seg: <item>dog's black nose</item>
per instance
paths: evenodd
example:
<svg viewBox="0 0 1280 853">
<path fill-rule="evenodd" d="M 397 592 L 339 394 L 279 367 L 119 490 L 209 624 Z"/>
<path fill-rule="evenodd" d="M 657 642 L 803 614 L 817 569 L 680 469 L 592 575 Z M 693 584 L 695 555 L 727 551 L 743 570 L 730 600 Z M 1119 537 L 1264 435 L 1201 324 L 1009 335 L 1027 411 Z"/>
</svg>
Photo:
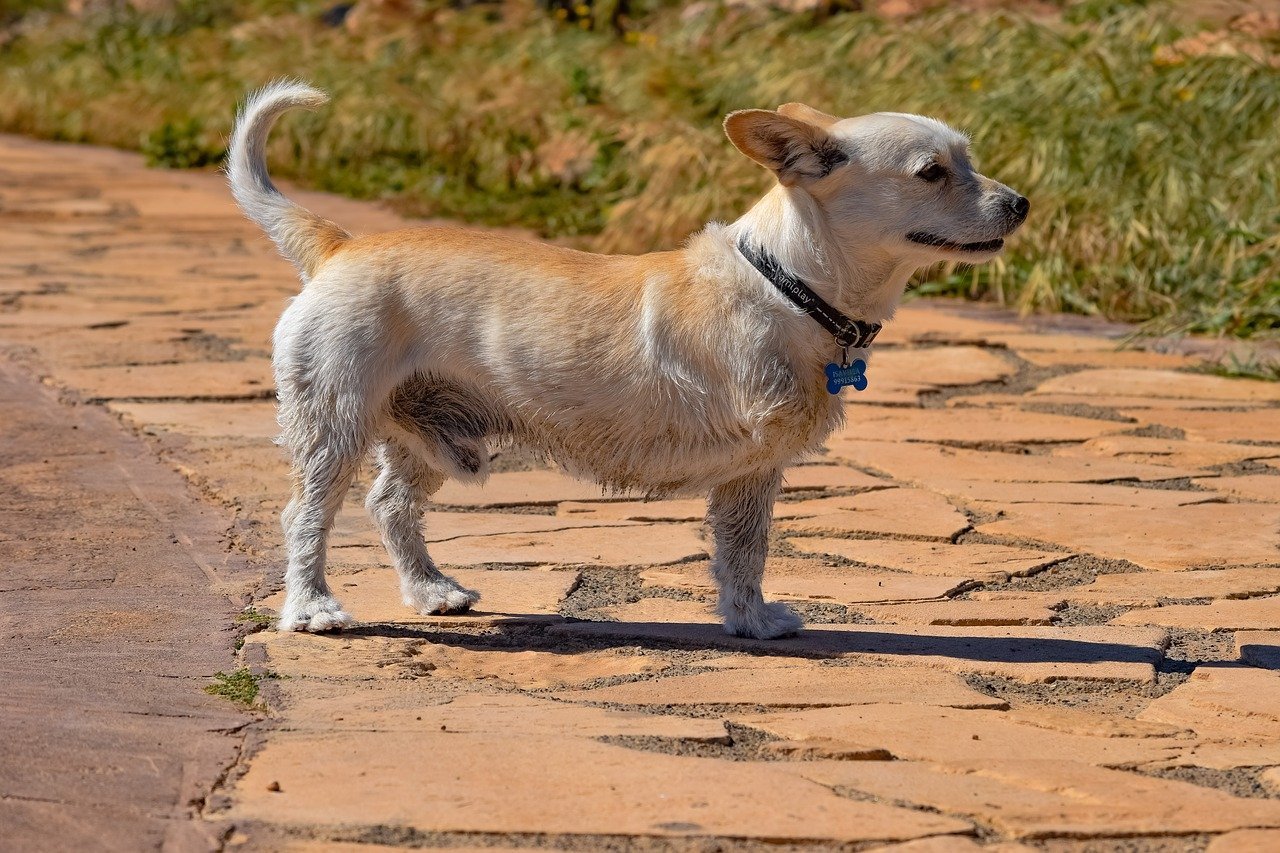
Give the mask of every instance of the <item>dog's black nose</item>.
<svg viewBox="0 0 1280 853">
<path fill-rule="evenodd" d="M 1030 205 L 1029 200 L 1025 197 L 1020 195 L 1016 195 L 1007 202 L 1010 209 L 1019 222 L 1023 221 L 1028 214 Z"/>
</svg>

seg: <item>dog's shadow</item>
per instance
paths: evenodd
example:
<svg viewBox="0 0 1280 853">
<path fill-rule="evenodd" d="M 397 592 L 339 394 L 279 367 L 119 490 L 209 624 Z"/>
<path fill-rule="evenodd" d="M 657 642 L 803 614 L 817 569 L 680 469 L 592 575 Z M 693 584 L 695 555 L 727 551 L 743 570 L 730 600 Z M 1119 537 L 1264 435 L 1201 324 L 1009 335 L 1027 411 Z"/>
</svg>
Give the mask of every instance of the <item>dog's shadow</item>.
<svg viewBox="0 0 1280 853">
<path fill-rule="evenodd" d="M 859 625 L 814 625 L 793 637 L 765 641 L 727 636 L 717 623 L 595 622 L 570 619 L 541 624 L 518 620 L 493 624 L 484 636 L 451 629 L 451 624 L 437 627 L 392 623 L 369 623 L 349 629 L 343 635 L 422 640 L 429 643 L 498 653 L 536 651 L 568 655 L 617 648 L 639 648 L 647 651 L 684 650 L 736 652 L 763 657 L 832 658 L 861 654 L 926 658 L 931 657 L 1016 664 L 1066 664 L 1125 663 L 1159 665 L 1165 658 L 1159 645 L 1137 645 L 1050 636 L 1010 626 L 1010 636 L 972 636 L 961 628 L 936 629 L 916 634 Z"/>
</svg>

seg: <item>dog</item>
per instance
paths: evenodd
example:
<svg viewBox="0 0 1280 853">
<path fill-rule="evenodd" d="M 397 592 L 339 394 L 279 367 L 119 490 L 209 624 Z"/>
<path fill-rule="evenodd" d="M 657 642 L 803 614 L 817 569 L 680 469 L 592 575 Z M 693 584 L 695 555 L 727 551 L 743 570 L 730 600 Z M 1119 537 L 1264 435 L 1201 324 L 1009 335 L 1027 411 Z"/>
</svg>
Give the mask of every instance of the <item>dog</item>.
<svg viewBox="0 0 1280 853">
<path fill-rule="evenodd" d="M 892 316 L 913 271 L 945 260 L 976 264 L 994 258 L 1028 214 L 1028 199 L 972 168 L 966 137 L 935 119 L 891 112 L 840 119 L 799 103 L 733 112 L 723 122 L 727 137 L 742 154 L 774 173 L 776 186 L 732 224 L 710 223 L 678 249 L 635 256 L 604 256 L 465 228 L 429 226 L 359 237 L 291 202 L 270 182 L 264 157 L 267 133 L 284 111 L 323 105 L 326 95 L 302 83 L 282 80 L 250 95 L 237 118 L 226 167 L 234 199 L 298 270 L 303 287 L 284 312 L 273 335 L 279 425 L 292 463 L 293 496 L 282 514 L 288 557 L 280 630 L 328 631 L 353 624 L 324 579 L 328 531 L 363 458 L 375 448 L 379 472 L 366 502 L 398 571 L 404 602 L 423 615 L 465 613 L 480 597 L 437 569 L 425 545 L 420 523 L 431 496 L 449 478 L 478 485 L 487 479 L 491 444 L 510 443 L 535 449 L 572 475 L 646 495 L 707 494 L 719 614 L 729 634 L 764 639 L 795 634 L 803 623 L 784 603 L 764 601 L 761 589 L 773 503 L 786 465 L 818 449 L 844 418 L 839 377 L 862 369 L 872 335 Z"/>
</svg>

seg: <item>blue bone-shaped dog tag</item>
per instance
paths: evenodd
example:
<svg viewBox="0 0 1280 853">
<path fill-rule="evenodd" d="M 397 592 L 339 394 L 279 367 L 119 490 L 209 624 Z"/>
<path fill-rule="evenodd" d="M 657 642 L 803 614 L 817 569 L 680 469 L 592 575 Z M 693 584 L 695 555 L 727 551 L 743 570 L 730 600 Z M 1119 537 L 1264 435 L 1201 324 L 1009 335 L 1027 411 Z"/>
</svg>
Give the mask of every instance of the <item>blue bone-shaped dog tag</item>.
<svg viewBox="0 0 1280 853">
<path fill-rule="evenodd" d="M 858 391 L 864 391 L 868 386 L 868 382 L 865 372 L 867 366 L 865 361 L 859 358 L 853 360 L 851 364 L 846 367 L 842 367 L 834 363 L 830 363 L 826 366 L 825 371 L 827 378 L 827 389 L 831 395 L 837 395 L 844 386 L 852 386 Z"/>
</svg>

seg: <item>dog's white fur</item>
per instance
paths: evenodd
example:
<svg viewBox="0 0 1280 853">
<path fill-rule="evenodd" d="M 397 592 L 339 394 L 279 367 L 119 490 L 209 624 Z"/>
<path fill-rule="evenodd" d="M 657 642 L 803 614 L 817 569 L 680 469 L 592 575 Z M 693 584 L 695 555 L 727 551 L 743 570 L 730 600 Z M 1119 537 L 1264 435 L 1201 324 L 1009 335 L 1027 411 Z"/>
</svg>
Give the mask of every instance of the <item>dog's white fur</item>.
<svg viewBox="0 0 1280 853">
<path fill-rule="evenodd" d="M 728 226 L 710 224 L 677 251 L 637 256 L 601 256 L 464 229 L 429 227 L 358 238 L 288 201 L 272 184 L 265 169 L 265 137 L 276 118 L 290 108 L 319 106 L 326 96 L 302 83 L 279 82 L 252 95 L 239 117 L 230 147 L 229 178 L 236 201 L 298 269 L 305 287 L 286 309 L 274 334 L 274 359 L 283 442 L 292 454 L 295 494 L 282 516 L 288 551 L 281 629 L 323 631 L 351 624 L 324 579 L 327 533 L 363 455 L 376 446 L 380 470 L 367 502 L 397 567 L 405 603 L 421 613 L 463 612 L 479 597 L 436 570 L 419 528 L 429 498 L 448 477 L 482 483 L 488 474 L 489 442 L 514 442 L 538 449 L 575 475 L 652 495 L 708 492 L 720 615 L 732 634 L 768 639 L 796 632 L 802 621 L 782 603 L 765 603 L 760 590 L 773 502 L 784 466 L 818 447 L 843 418 L 842 401 L 826 392 L 822 369 L 839 352 L 829 333 L 792 306 L 735 248 L 740 237 L 772 255 L 846 314 L 874 323 L 890 319 L 912 271 L 948 257 L 973 263 L 995 255 L 998 244 L 975 250 L 919 242 L 977 243 L 1006 237 L 1025 217 L 1025 198 L 972 171 L 964 137 L 933 119 L 891 113 L 839 120 L 800 104 L 732 113 L 725 131 L 743 153 L 774 171 L 780 183 L 740 219 Z"/>
</svg>

